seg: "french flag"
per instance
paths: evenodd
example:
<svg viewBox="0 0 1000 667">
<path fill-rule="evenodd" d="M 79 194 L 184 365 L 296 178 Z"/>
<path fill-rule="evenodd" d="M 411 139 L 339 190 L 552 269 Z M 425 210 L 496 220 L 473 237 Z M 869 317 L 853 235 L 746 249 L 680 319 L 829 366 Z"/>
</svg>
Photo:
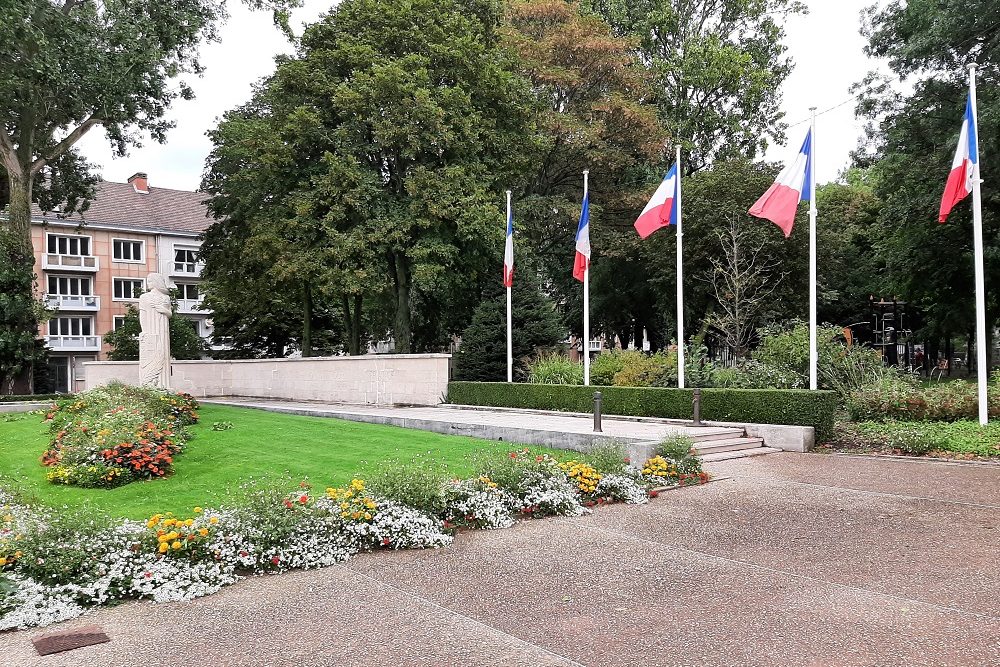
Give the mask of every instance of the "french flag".
<svg viewBox="0 0 1000 667">
<path fill-rule="evenodd" d="M 513 240 L 513 216 L 512 209 L 508 209 L 505 250 L 504 254 L 503 273 L 503 283 L 505 287 L 511 287 L 513 283 L 514 265 Z"/>
<path fill-rule="evenodd" d="M 810 201 L 809 187 L 812 164 L 812 129 L 807 135 L 794 161 L 787 165 L 773 184 L 748 211 L 750 215 L 772 221 L 783 231 L 786 238 L 791 234 L 799 201 Z"/>
<path fill-rule="evenodd" d="M 663 179 L 644 209 L 633 225 L 641 238 L 645 239 L 659 229 L 671 225 L 676 225 L 677 219 L 677 209 L 674 204 L 677 199 L 679 183 L 676 164 L 674 164 Z"/>
<path fill-rule="evenodd" d="M 589 193 L 585 193 L 576 238 L 576 252 L 573 273 L 574 278 L 582 282 L 584 282 L 591 255 L 591 249 L 589 231 Z"/>
<path fill-rule="evenodd" d="M 973 191 L 973 179 L 977 177 L 978 169 L 978 149 L 976 124 L 970 94 L 968 98 L 957 148 L 940 206 L 939 217 L 939 222 L 944 223 L 951 210 Z"/>
</svg>

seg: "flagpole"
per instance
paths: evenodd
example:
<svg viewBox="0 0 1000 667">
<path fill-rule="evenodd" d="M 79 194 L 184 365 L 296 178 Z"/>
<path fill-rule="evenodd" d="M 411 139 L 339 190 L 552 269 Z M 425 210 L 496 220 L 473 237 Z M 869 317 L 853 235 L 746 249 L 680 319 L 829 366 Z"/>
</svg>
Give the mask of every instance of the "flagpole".
<svg viewBox="0 0 1000 667">
<path fill-rule="evenodd" d="M 683 292 L 683 262 L 682 241 L 683 235 L 682 224 L 681 185 L 681 147 L 678 143 L 676 152 L 677 201 L 673 204 L 677 207 L 676 242 L 676 288 L 678 367 L 678 388 L 683 389 L 685 385 L 685 346 Z"/>
<path fill-rule="evenodd" d="M 583 310 L 584 330 L 583 335 L 584 339 L 582 348 L 584 357 L 584 386 L 590 386 L 590 359 L 589 352 L 590 330 L 589 295 L 589 271 L 590 262 L 588 258 L 586 267 L 584 273 L 584 293 Z M 583 170 L 584 186 L 584 200 L 587 201 L 588 191 L 588 184 L 589 170 Z"/>
<path fill-rule="evenodd" d="M 816 390 L 818 386 L 817 313 L 817 213 L 816 190 L 816 147 L 817 143 L 816 130 L 816 107 L 810 107 L 811 119 L 810 154 L 808 159 L 810 164 L 809 188 L 810 194 L 809 223 L 809 370 L 810 390 Z"/>
<path fill-rule="evenodd" d="M 978 135 L 978 119 L 976 89 L 976 64 L 969 65 L 970 95 L 972 110 L 972 121 L 975 125 L 976 159 L 972 181 L 973 193 L 974 255 L 976 315 L 977 338 L 976 345 L 978 392 L 978 414 L 980 424 L 985 426 L 988 422 L 987 369 L 988 358 L 986 326 L 984 263 L 984 250 L 981 205 L 981 186 L 980 165 L 982 157 L 979 152 Z M 970 126 L 969 131 L 974 131 Z"/>
<path fill-rule="evenodd" d="M 512 343 L 512 287 L 508 285 L 506 289 L 507 325 L 507 383 L 513 382 L 513 366 Z M 508 226 L 511 218 L 511 198 L 512 194 L 511 190 L 506 190 L 507 208 L 507 221 Z"/>
</svg>

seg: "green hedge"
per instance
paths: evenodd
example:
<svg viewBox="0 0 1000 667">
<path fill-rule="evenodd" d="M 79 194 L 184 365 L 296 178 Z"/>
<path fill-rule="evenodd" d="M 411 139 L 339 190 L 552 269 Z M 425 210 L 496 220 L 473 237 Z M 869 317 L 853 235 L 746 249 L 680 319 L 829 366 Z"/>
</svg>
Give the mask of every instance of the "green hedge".
<svg viewBox="0 0 1000 667">
<path fill-rule="evenodd" d="M 613 387 L 472 382 L 450 382 L 447 399 L 451 404 L 550 410 L 590 413 L 593 409 L 593 391 L 602 391 L 603 414 L 688 419 L 693 417 L 692 389 Z M 832 436 L 838 401 L 835 392 L 829 391 L 702 388 L 702 419 L 712 421 L 744 422 L 811 426 L 815 428 L 817 442 L 821 442 Z"/>
<path fill-rule="evenodd" d="M 38 395 L 0 395 L 0 403 L 9 402 L 43 402 L 59 400 L 73 397 L 73 394 L 40 394 Z"/>
</svg>

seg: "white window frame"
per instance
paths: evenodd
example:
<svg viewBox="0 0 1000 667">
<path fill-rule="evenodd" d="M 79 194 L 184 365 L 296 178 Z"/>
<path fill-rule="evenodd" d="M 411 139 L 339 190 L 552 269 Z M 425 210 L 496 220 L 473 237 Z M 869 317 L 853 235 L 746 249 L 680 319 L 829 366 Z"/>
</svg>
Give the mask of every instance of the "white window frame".
<svg viewBox="0 0 1000 667">
<path fill-rule="evenodd" d="M 179 275 L 200 276 L 199 264 L 201 264 L 200 259 L 200 246 L 181 243 L 173 243 L 171 250 L 171 264 L 173 268 L 172 275 Z M 188 250 L 194 252 L 196 258 L 193 264 L 193 271 L 182 271 L 177 268 L 178 263 L 176 259 L 176 254 L 178 249 L 183 250 Z M 180 264 L 189 264 L 187 261 Z"/>
<path fill-rule="evenodd" d="M 122 325 L 123 327 L 126 317 L 125 315 L 114 315 L 112 322 L 112 330 L 114 331 L 118 330 Z"/>
<path fill-rule="evenodd" d="M 200 283 L 196 282 L 186 282 L 182 281 L 180 282 L 174 282 L 175 286 L 178 292 L 178 300 L 197 301 L 201 299 Z M 186 288 L 190 286 L 197 288 L 198 296 L 192 299 L 186 295 Z"/>
<path fill-rule="evenodd" d="M 123 281 L 140 282 L 141 286 L 140 290 L 145 293 L 146 289 L 146 279 L 132 276 L 114 276 L 112 279 L 112 301 L 119 302 L 134 302 L 138 300 L 138 297 L 125 298 L 116 296 L 115 286 L 118 281 Z"/>
<path fill-rule="evenodd" d="M 83 315 L 56 315 L 48 320 L 46 324 L 46 330 L 49 336 L 70 337 L 92 337 L 96 336 L 96 327 L 95 318 L 91 315 L 81 316 Z M 75 334 L 71 332 L 67 333 L 53 333 L 51 327 L 51 323 L 56 320 L 81 320 L 80 333 Z M 82 322 L 86 320 L 90 320 L 90 333 L 82 333 Z"/>
<path fill-rule="evenodd" d="M 79 275 L 55 273 L 48 273 L 46 276 L 46 290 L 45 294 L 51 296 L 95 296 L 94 291 L 94 283 L 93 276 L 87 275 Z M 54 292 L 49 289 L 54 279 L 58 285 L 59 281 L 66 279 L 67 283 L 72 280 L 85 281 L 89 282 L 89 290 L 85 295 L 81 289 L 77 294 Z"/>
<path fill-rule="evenodd" d="M 111 260 L 115 263 L 138 264 L 146 264 L 146 241 L 138 239 L 120 238 L 112 237 L 111 242 Z M 135 243 L 139 244 L 140 252 L 140 259 L 121 259 L 115 257 L 115 242 L 131 243 Z"/>
<path fill-rule="evenodd" d="M 45 249 L 45 254 L 54 255 L 80 257 L 94 257 L 94 243 L 93 236 L 89 235 L 54 232 L 46 232 Z M 88 254 L 78 254 L 54 252 L 49 252 L 49 239 L 52 237 L 64 237 L 70 239 L 88 239 Z"/>
</svg>

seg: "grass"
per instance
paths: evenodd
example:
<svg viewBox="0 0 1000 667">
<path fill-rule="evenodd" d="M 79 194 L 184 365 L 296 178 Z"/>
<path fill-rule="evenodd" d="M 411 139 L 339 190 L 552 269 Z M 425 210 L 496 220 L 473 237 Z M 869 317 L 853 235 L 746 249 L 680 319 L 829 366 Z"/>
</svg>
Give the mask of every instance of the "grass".
<svg viewBox="0 0 1000 667">
<path fill-rule="evenodd" d="M 44 478 L 47 470 L 38 461 L 48 442 L 47 428 L 36 414 L 18 415 L 0 419 L 0 479 L 6 487 L 12 488 L 39 502 L 55 506 L 91 507 L 118 517 L 142 519 L 159 512 L 189 513 L 194 506 L 216 506 L 237 500 L 242 485 L 278 485 L 293 490 L 302 479 L 320 488 L 344 484 L 355 475 L 375 470 L 381 462 L 392 461 L 441 465 L 458 478 L 472 475 L 474 464 L 472 454 L 486 450 L 511 448 L 510 444 L 387 426 L 359 423 L 327 418 L 296 416 L 228 406 L 204 405 L 199 411 L 201 422 L 190 429 L 194 435 L 187 448 L 175 461 L 175 473 L 169 478 L 129 484 L 115 489 L 85 489 L 51 484 Z M 233 422 L 234 429 L 212 431 L 213 422 Z"/>
</svg>

